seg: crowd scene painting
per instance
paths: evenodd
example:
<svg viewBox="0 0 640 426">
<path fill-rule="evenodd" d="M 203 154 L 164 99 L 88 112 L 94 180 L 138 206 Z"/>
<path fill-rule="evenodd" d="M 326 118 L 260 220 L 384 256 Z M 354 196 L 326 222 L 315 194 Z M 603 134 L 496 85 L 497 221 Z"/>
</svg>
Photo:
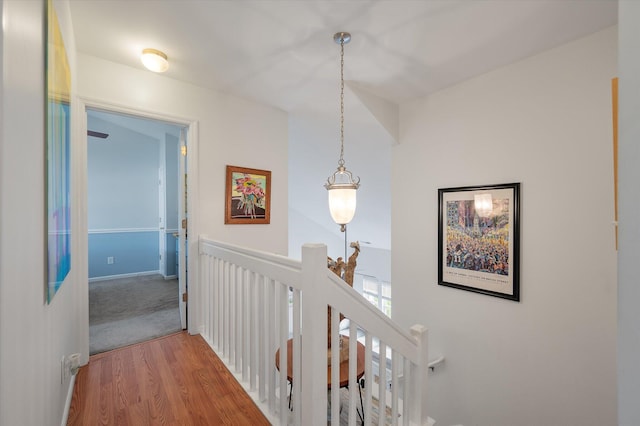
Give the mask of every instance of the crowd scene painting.
<svg viewBox="0 0 640 426">
<path fill-rule="evenodd" d="M 492 213 L 487 217 L 480 217 L 475 210 L 474 200 L 447 201 L 446 261 L 446 266 L 453 268 L 509 276 L 509 199 L 494 199 Z"/>
</svg>

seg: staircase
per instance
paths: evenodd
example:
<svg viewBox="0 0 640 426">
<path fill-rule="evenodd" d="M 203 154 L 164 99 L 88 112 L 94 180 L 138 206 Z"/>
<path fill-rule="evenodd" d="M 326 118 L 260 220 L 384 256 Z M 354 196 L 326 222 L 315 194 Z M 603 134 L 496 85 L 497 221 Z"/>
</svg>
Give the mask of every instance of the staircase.
<svg viewBox="0 0 640 426">
<path fill-rule="evenodd" d="M 349 425 L 372 424 L 430 425 L 434 422 L 427 415 L 427 329 L 417 324 L 407 331 L 402 329 L 327 268 L 327 250 L 325 245 L 310 244 L 303 246 L 301 261 L 199 237 L 199 274 L 197 296 L 202 336 L 228 367 L 273 425 L 326 425 L 329 418 L 334 426 L 345 420 Z M 348 338 L 348 378 L 343 389 L 328 383 L 340 383 L 338 367 L 331 369 L 331 377 L 327 374 L 328 358 L 333 366 L 340 364 L 339 312 L 349 319 L 348 331 L 343 332 Z M 328 336 L 327 306 L 331 307 L 331 347 L 327 350 Z M 360 378 L 358 373 L 363 365 L 364 372 Z M 276 351 L 280 369 L 276 368 Z M 363 359 L 356 363 L 359 353 Z M 289 354 L 287 343 L 291 338 Z"/>
</svg>

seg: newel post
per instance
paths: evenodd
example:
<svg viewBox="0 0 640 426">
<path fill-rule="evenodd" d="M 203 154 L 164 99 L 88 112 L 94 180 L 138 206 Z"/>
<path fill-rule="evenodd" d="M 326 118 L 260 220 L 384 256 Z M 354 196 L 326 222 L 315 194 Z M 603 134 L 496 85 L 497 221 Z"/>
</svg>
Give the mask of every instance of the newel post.
<svg viewBox="0 0 640 426">
<path fill-rule="evenodd" d="M 301 349 L 302 355 L 301 382 L 302 417 L 307 425 L 326 425 L 327 413 L 327 319 L 327 247 L 322 244 L 305 244 L 302 248 L 302 330 Z"/>
<path fill-rule="evenodd" d="M 416 424 L 425 426 L 428 425 L 428 406 L 427 393 L 428 371 L 428 329 L 422 325 L 417 324 L 410 328 L 410 334 L 416 338 L 418 346 L 418 353 L 419 363 L 415 368 L 414 375 L 415 379 L 413 383 L 413 397 L 411 407 L 411 420 Z"/>
</svg>

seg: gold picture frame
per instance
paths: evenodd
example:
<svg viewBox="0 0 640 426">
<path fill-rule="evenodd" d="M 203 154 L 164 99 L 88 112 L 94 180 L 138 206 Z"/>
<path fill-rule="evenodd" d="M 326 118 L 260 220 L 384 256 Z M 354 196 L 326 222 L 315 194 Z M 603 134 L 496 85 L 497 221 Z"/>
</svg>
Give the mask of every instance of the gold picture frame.
<svg viewBox="0 0 640 426">
<path fill-rule="evenodd" d="M 270 219 L 271 171 L 226 165 L 225 213 L 225 224 L 270 224 Z"/>
</svg>

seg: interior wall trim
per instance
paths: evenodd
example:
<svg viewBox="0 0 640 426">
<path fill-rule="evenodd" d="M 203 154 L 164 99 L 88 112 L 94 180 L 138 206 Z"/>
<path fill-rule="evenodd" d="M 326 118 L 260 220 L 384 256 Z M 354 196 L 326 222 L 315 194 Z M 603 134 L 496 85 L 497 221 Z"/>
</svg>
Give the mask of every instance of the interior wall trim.
<svg viewBox="0 0 640 426">
<path fill-rule="evenodd" d="M 84 96 L 78 96 L 76 105 L 83 111 L 79 116 L 76 135 L 79 141 L 85 137 L 87 131 L 86 114 L 86 109 L 91 108 L 127 114 L 165 121 L 187 127 L 188 136 L 186 142 L 186 174 L 187 202 L 186 211 L 191 212 L 187 224 L 186 235 L 200 235 L 199 216 L 199 204 L 195 194 L 199 194 L 198 167 L 199 129 L 199 123 L 198 119 L 181 116 L 170 115 L 157 111 L 152 111 L 134 108 L 121 104 Z M 188 321 L 188 330 L 190 334 L 196 334 L 200 325 L 199 318 L 200 306 L 196 303 L 190 305 L 187 311 Z M 193 300 L 199 300 L 199 290 L 198 274 L 193 274 L 189 279 L 189 288 L 194 294 Z M 186 260 L 186 270 L 195 271 L 199 270 L 199 263 L 198 256 L 189 256 Z M 86 337 L 82 347 L 89 348 L 88 335 L 88 321 L 85 320 L 86 315 L 78 320 L 87 323 L 82 325 L 82 335 Z M 187 243 L 189 252 L 197 253 L 198 248 L 198 238 L 190 238 Z M 87 184 L 86 169 L 80 186 L 86 190 Z M 88 294 L 88 288 L 83 286 L 80 290 L 83 294 Z M 83 301 L 84 305 L 83 311 L 88 312 L 88 303 Z M 86 153 L 84 153 L 84 162 L 86 165 Z M 83 214 L 86 221 L 86 209 Z M 88 242 L 85 250 L 86 253 L 88 249 Z"/>
<path fill-rule="evenodd" d="M 128 278 L 140 276 L 156 275 L 160 274 L 161 276 L 159 269 L 154 271 L 148 271 L 133 273 L 122 274 L 114 275 L 104 276 L 89 278 L 89 282 L 99 281 L 112 280 L 124 278 Z"/>
<path fill-rule="evenodd" d="M 89 229 L 88 232 L 90 234 L 99 234 L 120 233 L 125 233 L 148 232 L 157 232 L 161 230 L 158 228 L 114 228 L 112 229 Z"/>
</svg>

